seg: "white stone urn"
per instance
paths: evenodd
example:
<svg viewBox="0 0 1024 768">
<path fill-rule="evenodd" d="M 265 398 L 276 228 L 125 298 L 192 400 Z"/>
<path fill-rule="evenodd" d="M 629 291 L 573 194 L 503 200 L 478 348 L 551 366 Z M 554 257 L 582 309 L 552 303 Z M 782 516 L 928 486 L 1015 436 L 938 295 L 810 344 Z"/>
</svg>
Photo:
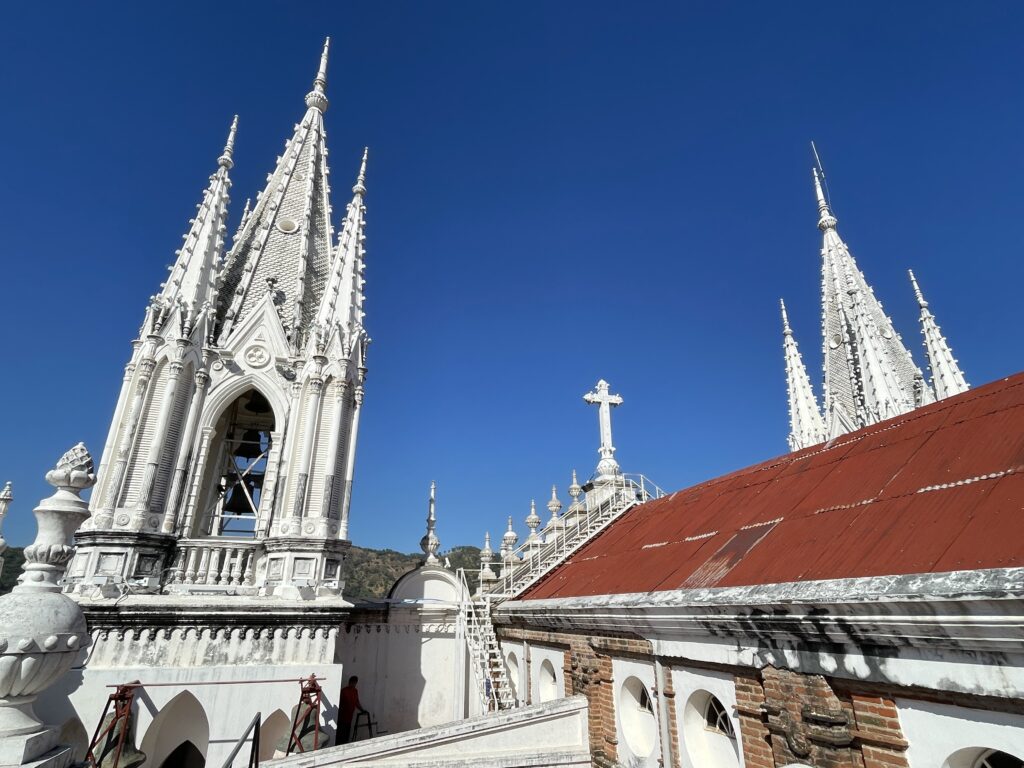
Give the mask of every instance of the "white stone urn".
<svg viewBox="0 0 1024 768">
<path fill-rule="evenodd" d="M 26 561 L 18 584 L 10 594 L 0 596 L 0 765 L 26 763 L 56 747 L 56 735 L 39 720 L 32 707 L 36 697 L 71 668 L 82 647 L 90 643 L 84 614 L 75 602 L 61 593 L 60 580 L 75 550 L 71 544 L 73 533 L 89 514 L 87 504 L 78 494 L 96 482 L 92 458 L 81 442 L 65 454 L 45 478 L 57 490 L 52 496 L 41 501 L 34 511 L 38 526 L 37 538 L 25 551 Z"/>
</svg>

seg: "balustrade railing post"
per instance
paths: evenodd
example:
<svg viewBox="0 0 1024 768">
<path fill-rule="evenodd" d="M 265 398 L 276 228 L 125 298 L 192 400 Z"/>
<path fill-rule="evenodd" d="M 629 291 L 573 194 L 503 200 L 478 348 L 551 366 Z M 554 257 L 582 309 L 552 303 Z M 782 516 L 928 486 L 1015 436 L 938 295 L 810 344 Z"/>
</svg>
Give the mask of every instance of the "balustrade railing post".
<svg viewBox="0 0 1024 768">
<path fill-rule="evenodd" d="M 223 554 L 223 562 L 221 570 L 219 583 L 222 585 L 230 585 L 232 560 L 237 552 L 236 548 L 225 548 Z"/>
<path fill-rule="evenodd" d="M 200 552 L 195 583 L 200 584 L 205 584 L 206 582 L 208 569 L 211 553 L 210 549 L 207 547 L 201 547 Z"/>
</svg>

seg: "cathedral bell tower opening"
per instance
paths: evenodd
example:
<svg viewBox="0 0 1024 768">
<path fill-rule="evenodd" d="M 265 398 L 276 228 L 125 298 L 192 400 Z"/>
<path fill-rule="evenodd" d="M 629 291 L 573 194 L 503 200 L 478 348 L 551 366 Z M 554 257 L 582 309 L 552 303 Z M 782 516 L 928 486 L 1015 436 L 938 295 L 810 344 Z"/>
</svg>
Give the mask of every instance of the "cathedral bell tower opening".
<svg viewBox="0 0 1024 768">
<path fill-rule="evenodd" d="M 207 474 L 205 499 L 206 505 L 203 511 L 200 533 L 205 536 L 244 538 L 259 538 L 264 532 L 259 530 L 260 510 L 263 505 L 263 492 L 275 423 L 273 411 L 267 399 L 258 390 L 249 390 L 231 403 L 217 424 L 216 433 L 219 437 L 211 452 L 212 459 Z"/>
</svg>

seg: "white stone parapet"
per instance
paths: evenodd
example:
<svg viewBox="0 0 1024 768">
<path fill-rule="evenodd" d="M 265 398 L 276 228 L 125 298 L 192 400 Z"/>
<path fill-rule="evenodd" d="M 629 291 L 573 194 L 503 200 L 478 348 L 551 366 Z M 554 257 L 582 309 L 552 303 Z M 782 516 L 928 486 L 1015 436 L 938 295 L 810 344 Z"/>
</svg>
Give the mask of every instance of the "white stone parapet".
<svg viewBox="0 0 1024 768">
<path fill-rule="evenodd" d="M 502 712 L 483 715 L 448 724 L 365 740 L 352 744 L 328 748 L 263 763 L 268 768 L 306 768 L 349 765 L 372 766 L 405 766 L 409 768 L 466 768 L 484 765 L 505 768 L 539 768 L 546 766 L 589 766 L 591 762 L 588 726 L 588 704 L 585 696 L 574 696 Z"/>
</svg>

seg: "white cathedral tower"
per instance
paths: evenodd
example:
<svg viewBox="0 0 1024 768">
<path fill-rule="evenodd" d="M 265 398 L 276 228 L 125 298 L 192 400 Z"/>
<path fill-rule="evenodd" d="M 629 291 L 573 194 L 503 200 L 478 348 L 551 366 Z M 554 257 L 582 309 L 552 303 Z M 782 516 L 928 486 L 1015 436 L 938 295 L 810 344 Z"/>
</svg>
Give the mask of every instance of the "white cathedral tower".
<svg viewBox="0 0 1024 768">
<path fill-rule="evenodd" d="M 922 332 L 932 381 L 927 383 L 837 230 L 837 222 L 826 199 L 817 168 L 812 171 L 819 216 L 818 227 L 823 234 L 822 259 L 822 321 L 824 372 L 823 411 L 819 409 L 783 305 L 782 314 L 790 421 L 789 447 L 794 451 L 910 411 L 937 400 L 968 390 L 968 386 L 911 273 L 911 279 L 921 311 Z"/>
<path fill-rule="evenodd" d="M 363 399 L 368 337 L 363 326 L 365 153 L 336 245 L 331 220 L 324 121 L 328 48 L 326 44 L 306 110 L 251 212 L 247 208 L 227 255 L 224 250 L 236 120 L 166 282 L 151 300 L 125 373 L 90 505 L 91 517 L 76 535 L 78 550 L 67 580 L 70 589 L 125 582 L 183 592 L 223 589 L 243 594 L 340 594 L 342 562 L 348 546 L 348 521 L 360 411 Z"/>
</svg>

